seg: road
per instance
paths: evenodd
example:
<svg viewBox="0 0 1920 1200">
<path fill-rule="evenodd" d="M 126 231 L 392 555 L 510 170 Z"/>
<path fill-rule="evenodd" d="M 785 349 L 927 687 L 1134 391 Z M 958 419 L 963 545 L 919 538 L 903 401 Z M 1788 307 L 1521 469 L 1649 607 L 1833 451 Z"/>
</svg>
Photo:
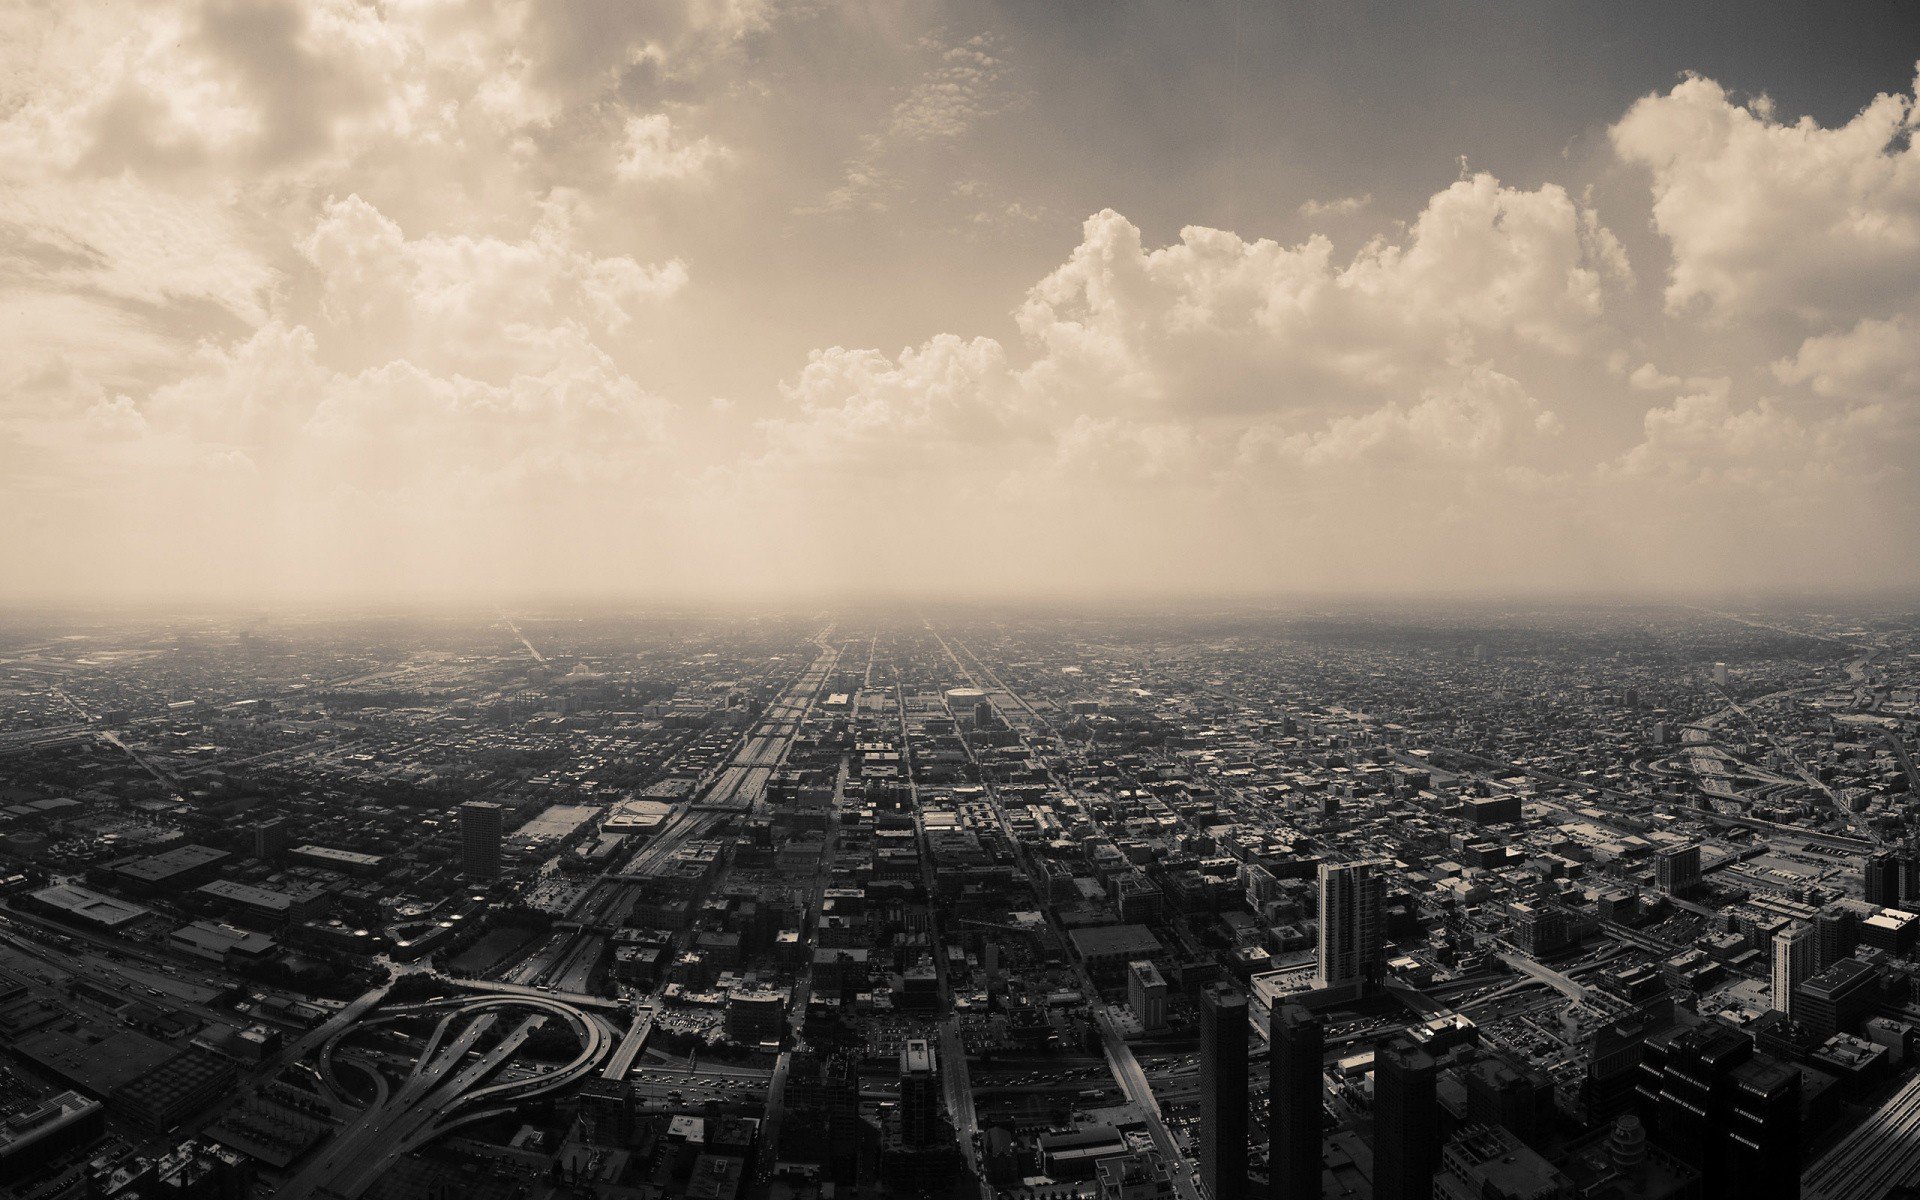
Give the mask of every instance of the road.
<svg viewBox="0 0 1920 1200">
<path fill-rule="evenodd" d="M 1094 1018 L 1112 1076 L 1139 1111 L 1155 1145 L 1173 1172 L 1176 1188 L 1183 1200 L 1201 1200 L 1198 1187 L 1193 1181 L 1190 1161 L 1180 1152 L 1162 1114 L 1147 1077 L 1115 1023 L 1108 1007 L 1098 1001 L 1098 989 L 1080 966 L 1081 984 L 1093 1007 Z M 1027 702 L 1011 690 L 957 639 L 948 640 L 928 620 L 924 626 L 968 684 L 1004 699 L 998 704 L 1004 718 L 1023 713 L 1033 727 L 1058 737 L 1045 720 Z M 1012 829 L 996 788 L 985 782 L 987 796 L 1004 831 Z M 1040 895 L 1046 895 L 1046 886 L 1030 856 L 1022 853 L 1021 860 Z M 1089 811 L 1086 816 L 1100 835 L 1106 832 Z M 1069 793 L 1070 785 L 1054 776 L 1054 782 Z M 961 650 L 974 662 L 971 668 L 961 659 Z M 972 745 L 963 739 L 969 758 L 973 757 Z M 1052 922 L 1056 920 L 1050 905 L 1044 910 Z M 1022 742 L 1032 748 L 1023 732 Z M 1056 929 L 1064 942 L 1064 931 Z"/>
<path fill-rule="evenodd" d="M 474 999 L 454 998 L 398 1007 L 375 1022 L 448 1008 L 466 1024 L 449 1040 L 446 1021 L 437 1026 L 411 1072 L 402 1084 L 374 1102 L 331 1138 L 275 1195 L 295 1200 L 318 1194 L 352 1199 L 371 1186 L 402 1157 L 496 1103 L 518 1101 L 570 1084 L 594 1070 L 608 1051 L 610 1039 L 601 1023 L 579 1010 L 550 997 L 491 996 Z M 567 1021 L 582 1043 L 578 1056 L 564 1067 L 487 1084 L 483 1082 L 510 1061 L 529 1037 L 556 1015 Z M 478 1043 L 497 1024 L 503 1011 L 515 1013 L 515 1023 L 496 1043 L 469 1060 Z M 343 1025 L 321 1046 L 322 1055 L 333 1054 L 348 1031 Z"/>
<path fill-rule="evenodd" d="M 1095 1010 L 1095 1022 L 1101 1036 L 1103 1049 L 1115 1079 L 1127 1097 L 1141 1113 L 1148 1132 L 1162 1158 L 1172 1169 L 1176 1189 L 1183 1200 L 1202 1200 L 1199 1186 L 1195 1183 L 1189 1163 L 1168 1129 L 1149 1080 L 1116 1024 L 1108 1006 L 1099 1004 Z"/>
</svg>

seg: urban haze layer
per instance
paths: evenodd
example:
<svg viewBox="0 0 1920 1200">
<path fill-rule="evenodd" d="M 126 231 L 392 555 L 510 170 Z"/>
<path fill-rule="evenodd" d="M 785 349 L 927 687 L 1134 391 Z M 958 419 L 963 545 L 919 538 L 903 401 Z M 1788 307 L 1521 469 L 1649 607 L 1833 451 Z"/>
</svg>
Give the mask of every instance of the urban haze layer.
<svg viewBox="0 0 1920 1200">
<path fill-rule="evenodd" d="M 469 617 L 14 617 L 0 640 L 0 1180 L 18 1197 L 976 1197 L 980 1200 L 1880 1198 L 1920 1179 L 1920 851 L 1911 814 L 1920 723 L 1920 614 L 1865 603 L 1804 608 L 1576 605 L 1080 615 L 1046 612 L 727 616 L 534 610 Z"/>
</svg>

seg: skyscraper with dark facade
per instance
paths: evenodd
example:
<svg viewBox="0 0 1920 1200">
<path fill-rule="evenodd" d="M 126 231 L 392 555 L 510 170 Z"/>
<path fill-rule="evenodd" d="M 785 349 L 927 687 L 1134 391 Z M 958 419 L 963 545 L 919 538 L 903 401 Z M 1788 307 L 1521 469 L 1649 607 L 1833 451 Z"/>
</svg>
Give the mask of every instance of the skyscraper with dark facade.
<svg viewBox="0 0 1920 1200">
<path fill-rule="evenodd" d="M 1800 1174 L 1800 1076 L 1798 1070 L 1756 1053 L 1752 1042 L 1742 1031 L 1711 1021 L 1698 1027 L 1674 1027 L 1648 1038 L 1636 1091 L 1641 1114 L 1660 1146 L 1698 1168 L 1703 1175 L 1703 1200 L 1797 1200 Z"/>
<path fill-rule="evenodd" d="M 1698 890 L 1701 880 L 1701 850 L 1698 843 L 1661 850 L 1656 860 L 1656 885 L 1659 891 L 1684 898 Z"/>
<path fill-rule="evenodd" d="M 1324 1098 L 1323 1069 L 1325 1038 L 1324 1021 L 1300 1005 L 1274 1005 L 1270 1016 L 1269 1161 L 1272 1200 L 1314 1200 L 1320 1195 L 1322 1167 L 1322 1129 Z"/>
<path fill-rule="evenodd" d="M 1199 1003 L 1201 1046 L 1201 1113 L 1198 1132 L 1202 1180 L 1212 1200 L 1245 1200 L 1248 1194 L 1248 1017 L 1246 996 L 1226 984 L 1215 983 L 1202 990 Z"/>
<path fill-rule="evenodd" d="M 860 1177 L 862 1150 L 866 1139 L 860 1109 L 860 1089 L 857 1063 L 850 1054 L 840 1054 L 827 1059 L 821 1073 L 821 1087 L 828 1131 L 828 1176 L 838 1184 L 853 1185 Z"/>
<path fill-rule="evenodd" d="M 1375 1057 L 1374 1093 L 1373 1194 L 1376 1200 L 1424 1200 L 1431 1195 L 1432 1179 L 1438 1167 L 1440 1147 L 1436 1091 L 1438 1068 L 1433 1057 L 1402 1035 L 1378 1046 Z"/>
<path fill-rule="evenodd" d="M 1899 861 L 1891 852 L 1882 850 L 1874 853 L 1867 859 L 1863 872 L 1864 899 L 1870 904 L 1882 907 L 1895 907 L 1901 902 L 1901 871 Z"/>
<path fill-rule="evenodd" d="M 939 1120 L 942 1110 L 937 1052 L 931 1043 L 922 1038 L 906 1041 L 899 1054 L 900 1099 L 899 1104 L 901 1139 L 906 1146 L 918 1149 L 934 1145 L 940 1138 Z"/>
<path fill-rule="evenodd" d="M 473 801 L 461 805 L 459 811 L 462 876 L 474 880 L 493 880 L 501 873 L 505 810 L 501 805 L 483 801 Z"/>
</svg>

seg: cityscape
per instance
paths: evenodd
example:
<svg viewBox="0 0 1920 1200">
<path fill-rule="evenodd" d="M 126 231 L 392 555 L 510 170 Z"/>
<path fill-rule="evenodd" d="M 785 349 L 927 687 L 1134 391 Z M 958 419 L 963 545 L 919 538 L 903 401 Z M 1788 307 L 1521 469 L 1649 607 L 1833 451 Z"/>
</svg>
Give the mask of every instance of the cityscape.
<svg viewBox="0 0 1920 1200">
<path fill-rule="evenodd" d="M 1913 0 L 1419 0 L 0 0 L 0 1200 L 1920 1200 L 1920 11 Z"/>
<path fill-rule="evenodd" d="M 1525 606 L 1366 605 L 1096 615 L 1046 610 L 731 614 L 537 610 L 479 616 L 21 616 L 0 644 L 0 1031 L 0 1174 L 20 1197 L 966 1197 L 981 1200 L 1254 1200 L 1287 1197 L 1871 1200 L 1920 1182 L 1920 838 L 1912 801 L 1920 726 L 1920 618 L 1911 607 L 1731 608 L 1574 602 Z"/>
</svg>

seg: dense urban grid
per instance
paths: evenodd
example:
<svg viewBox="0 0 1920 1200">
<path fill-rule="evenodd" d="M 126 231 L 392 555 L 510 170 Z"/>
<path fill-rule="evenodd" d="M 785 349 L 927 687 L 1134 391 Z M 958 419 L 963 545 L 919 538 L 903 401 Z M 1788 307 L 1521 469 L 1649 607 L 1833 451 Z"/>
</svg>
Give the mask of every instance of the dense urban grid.
<svg viewBox="0 0 1920 1200">
<path fill-rule="evenodd" d="M 1277 612 L 698 615 L 524 610 L 467 617 L 12 616 L 0 635 L 0 1180 L 18 1197 L 976 1197 L 980 1200 L 1287 1200 L 1310 1196 L 1456 1200 L 1878 1200 L 1920 1183 L 1920 778 L 1920 615 L 1866 603 L 1815 609 L 1660 606 L 1357 607 Z"/>
</svg>

